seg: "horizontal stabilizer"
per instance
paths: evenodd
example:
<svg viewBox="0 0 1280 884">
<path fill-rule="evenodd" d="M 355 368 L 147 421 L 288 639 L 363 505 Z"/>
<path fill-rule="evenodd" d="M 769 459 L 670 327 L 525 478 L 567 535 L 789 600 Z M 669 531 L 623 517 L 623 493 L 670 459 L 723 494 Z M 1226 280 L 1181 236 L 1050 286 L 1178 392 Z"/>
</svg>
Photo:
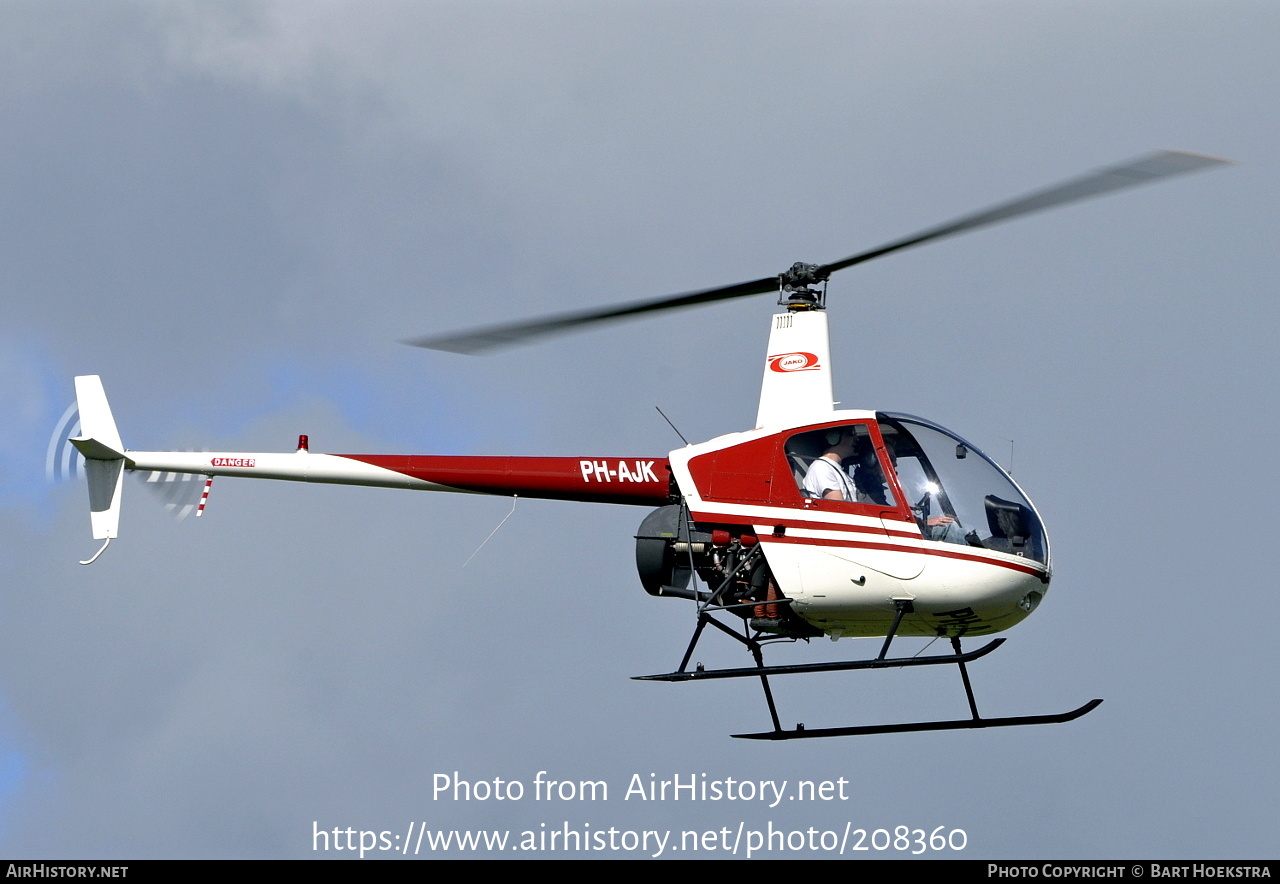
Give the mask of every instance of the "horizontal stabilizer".
<svg viewBox="0 0 1280 884">
<path fill-rule="evenodd" d="M 94 459 L 108 461 L 122 459 L 123 455 L 122 451 L 114 450 L 97 439 L 82 436 L 73 437 L 68 440 L 86 459 Z"/>
</svg>

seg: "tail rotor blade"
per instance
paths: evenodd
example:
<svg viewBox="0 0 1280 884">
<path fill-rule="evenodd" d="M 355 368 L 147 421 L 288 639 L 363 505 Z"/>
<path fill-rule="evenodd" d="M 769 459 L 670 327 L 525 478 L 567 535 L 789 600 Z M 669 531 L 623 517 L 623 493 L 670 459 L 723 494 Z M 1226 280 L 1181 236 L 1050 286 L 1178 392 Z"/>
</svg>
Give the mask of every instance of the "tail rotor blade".
<svg viewBox="0 0 1280 884">
<path fill-rule="evenodd" d="M 165 510 L 177 520 L 181 521 L 196 510 L 201 499 L 205 477 L 197 474 L 177 473 L 166 471 L 153 471 L 145 475 L 144 486 L 163 503 Z"/>
</svg>

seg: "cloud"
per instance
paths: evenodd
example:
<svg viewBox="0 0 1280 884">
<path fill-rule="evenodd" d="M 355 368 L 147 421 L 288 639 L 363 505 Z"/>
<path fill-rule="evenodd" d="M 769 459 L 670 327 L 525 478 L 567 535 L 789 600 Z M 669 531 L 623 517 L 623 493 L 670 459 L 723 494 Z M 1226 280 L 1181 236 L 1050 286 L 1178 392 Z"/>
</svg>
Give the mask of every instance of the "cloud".
<svg viewBox="0 0 1280 884">
<path fill-rule="evenodd" d="M 984 712 L 1028 715 L 1108 698 L 1088 720 L 1058 727 L 744 751 L 725 734 L 765 726 L 758 685 L 656 685 L 627 678 L 673 667 L 693 626 L 689 608 L 642 593 L 630 564 L 642 510 L 526 500 L 467 568 L 461 565 L 511 507 L 507 500 L 219 479 L 205 517 L 176 524 L 130 487 L 119 539 L 91 569 L 74 564 L 91 549 L 82 490 L 16 488 L 0 511 L 6 571 L 0 610 L 1 747 L 26 760 L 7 805 L 9 853 L 60 856 L 308 856 L 313 823 L 400 831 L 411 818 L 450 828 L 584 821 L 698 828 L 714 822 L 956 826 L 983 855 L 1246 855 L 1265 845 L 1276 818 L 1264 777 L 1276 711 L 1268 695 L 1266 556 L 1230 555 L 1250 617 L 1229 617 L 1214 563 L 1259 534 L 1224 515 L 1234 473 L 1269 486 L 1267 282 L 1274 277 L 1275 122 L 1264 106 L 1277 79 L 1272 15 L 1246 5 L 1213 8 L 791 5 L 247 4 L 1 7 L 0 292 L 6 305 L 0 457 L 6 483 L 28 460 L 42 482 L 44 445 L 79 372 L 103 375 L 126 444 L 287 450 L 302 431 L 321 449 L 642 456 L 679 444 L 652 408 L 659 403 L 692 439 L 738 430 L 752 422 L 770 299 L 646 320 L 470 362 L 399 346 L 403 337 L 754 278 L 802 260 L 829 260 L 1088 168 L 1163 146 L 1219 151 L 1249 164 L 888 258 L 832 285 L 833 360 L 843 403 L 923 412 L 994 452 L 1016 437 L 1019 479 L 1045 515 L 1060 571 L 1044 603 L 974 675 Z M 672 773 L 856 780 L 856 798 L 811 813 L 615 803 L 590 808 L 435 801 L 434 774 L 531 779 L 539 769 L 573 779 Z M 900 673 L 776 684 L 784 718 L 821 726 L 965 714 L 955 673 Z M 769 648 L 780 662 L 863 656 L 863 648 L 820 643 Z M 727 643 L 698 649 L 710 663 L 745 663 Z"/>
</svg>

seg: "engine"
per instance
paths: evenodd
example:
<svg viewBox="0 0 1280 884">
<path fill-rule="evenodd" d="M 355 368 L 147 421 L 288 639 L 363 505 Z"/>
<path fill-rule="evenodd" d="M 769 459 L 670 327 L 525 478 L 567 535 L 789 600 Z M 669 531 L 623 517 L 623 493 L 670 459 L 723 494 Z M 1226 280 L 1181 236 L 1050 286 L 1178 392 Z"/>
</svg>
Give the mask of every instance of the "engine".
<svg viewBox="0 0 1280 884">
<path fill-rule="evenodd" d="M 799 638 L 823 634 L 796 616 L 777 585 L 752 527 L 745 525 L 691 523 L 683 506 L 674 504 L 657 508 L 644 519 L 636 536 L 636 563 L 642 586 L 651 595 L 692 599 L 732 613 L 748 621 L 757 631 Z M 705 590 L 690 587 L 695 572 L 705 585 Z"/>
</svg>

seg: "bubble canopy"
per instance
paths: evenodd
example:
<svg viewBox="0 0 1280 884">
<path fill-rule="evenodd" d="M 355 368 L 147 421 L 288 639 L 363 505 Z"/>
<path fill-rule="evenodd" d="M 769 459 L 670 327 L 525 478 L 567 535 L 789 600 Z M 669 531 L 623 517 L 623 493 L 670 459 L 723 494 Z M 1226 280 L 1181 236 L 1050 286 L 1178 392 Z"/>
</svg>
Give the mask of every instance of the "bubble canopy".
<svg viewBox="0 0 1280 884">
<path fill-rule="evenodd" d="M 1004 469 L 970 442 L 936 423 L 911 415 L 879 412 L 876 419 L 901 489 L 926 539 L 988 549 L 1049 564 L 1049 546 L 1043 525 L 1033 505 Z"/>
</svg>

